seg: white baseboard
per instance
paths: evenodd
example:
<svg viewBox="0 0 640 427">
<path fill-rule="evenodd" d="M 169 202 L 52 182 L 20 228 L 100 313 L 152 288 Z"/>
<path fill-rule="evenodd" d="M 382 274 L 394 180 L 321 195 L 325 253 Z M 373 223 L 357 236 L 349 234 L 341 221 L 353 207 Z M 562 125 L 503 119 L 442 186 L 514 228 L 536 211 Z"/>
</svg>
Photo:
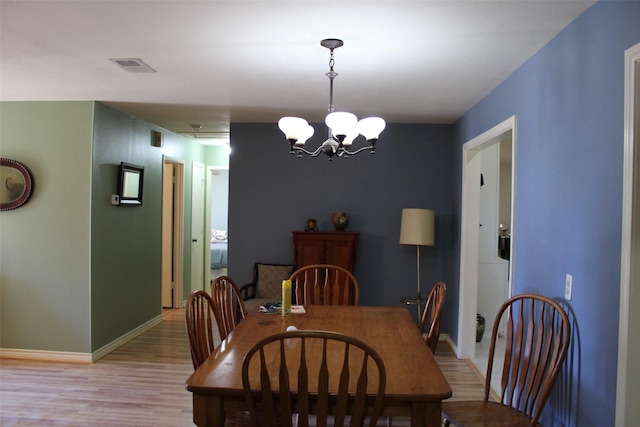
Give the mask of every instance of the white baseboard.
<svg viewBox="0 0 640 427">
<path fill-rule="evenodd" d="M 441 334 L 439 338 L 439 341 L 443 341 L 448 343 L 456 354 L 458 354 L 457 351 L 457 347 L 451 338 L 448 334 Z"/>
<path fill-rule="evenodd" d="M 57 362 L 78 363 L 93 363 L 124 344 L 162 322 L 162 316 L 161 314 L 156 317 L 143 324 L 92 353 L 36 350 L 0 348 L 0 359 L 16 359 Z"/>
<path fill-rule="evenodd" d="M 154 318 L 136 328 L 131 331 L 99 349 L 92 353 L 92 363 L 98 360 L 127 342 L 143 333 L 162 322 L 162 313 Z"/>
</svg>

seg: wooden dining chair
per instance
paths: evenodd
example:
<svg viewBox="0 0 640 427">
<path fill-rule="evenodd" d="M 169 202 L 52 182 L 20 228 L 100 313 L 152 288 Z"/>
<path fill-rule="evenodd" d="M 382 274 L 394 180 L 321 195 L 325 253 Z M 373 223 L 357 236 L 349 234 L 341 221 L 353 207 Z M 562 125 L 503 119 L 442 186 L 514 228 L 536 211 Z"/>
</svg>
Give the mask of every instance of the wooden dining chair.
<svg viewBox="0 0 640 427">
<path fill-rule="evenodd" d="M 217 321 L 212 297 L 205 290 L 198 290 L 189 295 L 187 300 L 185 310 L 186 326 L 189 342 L 192 361 L 194 370 L 198 369 L 215 350 L 215 337 L 213 324 Z M 248 425 L 249 422 L 247 413 L 243 411 L 231 411 L 224 415 L 226 419 L 225 425 L 232 426 L 239 426 Z"/>
<path fill-rule="evenodd" d="M 191 356 L 194 369 L 197 369 L 209 356 L 215 350 L 214 339 L 213 325 L 216 320 L 211 296 L 206 292 L 202 290 L 198 290 L 189 295 L 186 303 L 185 312 L 186 327 L 188 336 Z"/>
<path fill-rule="evenodd" d="M 558 303 L 546 297 L 532 294 L 523 294 L 512 297 L 503 304 L 499 310 L 494 323 L 492 332 L 484 391 L 484 401 L 467 401 L 443 402 L 442 408 L 445 426 L 454 425 L 459 427 L 466 426 L 482 427 L 487 426 L 533 427 L 538 425 L 539 418 L 566 357 L 570 340 L 570 326 L 568 316 Z M 493 365 L 499 324 L 505 315 L 506 327 L 505 351 L 501 375 L 500 402 L 489 401 Z"/>
<path fill-rule="evenodd" d="M 435 354 L 439 339 L 442 313 L 444 305 L 446 293 L 446 285 L 441 281 L 436 283 L 430 292 L 419 325 L 420 332 L 424 335 L 426 334 L 425 340 L 432 353 Z"/>
<path fill-rule="evenodd" d="M 375 426 L 382 410 L 386 381 L 386 371 L 382 359 L 372 347 L 356 338 L 333 332 L 308 330 L 297 330 L 270 335 L 257 343 L 246 353 L 242 367 L 242 379 L 244 392 L 253 427 L 292 427 L 294 414 L 299 427 L 308 427 L 310 415 L 316 417 L 316 426 L 326 426 L 329 419 L 332 426 L 364 426 L 366 417 L 369 427 Z"/>
<path fill-rule="evenodd" d="M 247 313 L 244 304 L 237 286 L 231 278 L 223 275 L 216 278 L 211 281 L 211 296 L 213 301 L 219 333 L 223 341 L 235 328 L 240 321 L 245 318 Z"/>
<path fill-rule="evenodd" d="M 316 264 L 303 267 L 293 272 L 289 278 L 295 291 L 296 299 L 296 304 L 311 305 L 359 305 L 359 285 L 354 275 L 346 269 L 338 266 L 326 264 Z"/>
</svg>

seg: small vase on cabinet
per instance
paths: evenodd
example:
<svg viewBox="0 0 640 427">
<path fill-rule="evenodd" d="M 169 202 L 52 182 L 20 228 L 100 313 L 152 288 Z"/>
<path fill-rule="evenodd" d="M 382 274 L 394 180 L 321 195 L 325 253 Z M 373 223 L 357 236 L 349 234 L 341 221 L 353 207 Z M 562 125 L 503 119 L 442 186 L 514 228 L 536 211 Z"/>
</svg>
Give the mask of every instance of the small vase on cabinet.
<svg viewBox="0 0 640 427">
<path fill-rule="evenodd" d="M 344 231 L 346 228 L 348 224 L 349 220 L 349 214 L 345 212 L 334 212 L 332 215 L 332 222 L 334 226 L 337 231 Z"/>
</svg>

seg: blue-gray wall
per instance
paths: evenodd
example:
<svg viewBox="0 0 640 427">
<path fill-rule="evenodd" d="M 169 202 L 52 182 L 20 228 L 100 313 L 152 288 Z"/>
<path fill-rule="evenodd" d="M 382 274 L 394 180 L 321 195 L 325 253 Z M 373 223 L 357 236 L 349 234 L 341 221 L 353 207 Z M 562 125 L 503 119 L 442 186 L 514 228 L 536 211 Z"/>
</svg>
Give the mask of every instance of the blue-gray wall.
<svg viewBox="0 0 640 427">
<path fill-rule="evenodd" d="M 347 230 L 361 233 L 355 274 L 361 284 L 361 304 L 366 305 L 400 305 L 400 296 L 416 294 L 416 247 L 398 244 L 402 208 L 411 207 L 435 209 L 437 230 L 435 246 L 422 248 L 422 284 L 427 291 L 437 280 L 452 281 L 456 276 L 452 255 L 454 247 L 451 237 L 455 214 L 451 209 L 454 198 L 450 165 L 458 160 L 451 157 L 451 126 L 440 125 L 390 124 L 380 138 L 375 156 L 365 153 L 346 159 L 338 159 L 330 162 L 324 158 L 298 158 L 288 154 L 288 144 L 275 124 L 235 124 L 231 126 L 232 154 L 230 158 L 229 245 L 229 271 L 238 283 L 250 282 L 253 262 L 292 263 L 294 256 L 292 230 L 303 230 L 307 218 L 317 218 L 320 230 L 333 230 L 330 220 L 333 211 L 346 211 L 351 215 Z M 316 125 L 316 135 L 325 134 L 322 125 Z M 454 312 L 453 301 L 449 311 Z"/>
<path fill-rule="evenodd" d="M 613 425 L 615 414 L 618 332 L 622 203 L 624 50 L 640 42 L 640 2 L 597 2 L 456 123 L 458 146 L 513 115 L 517 115 L 517 138 L 514 261 L 513 281 L 514 293 L 534 292 L 560 299 L 564 298 L 565 273 L 573 274 L 573 299 L 565 304 L 573 323 L 573 341 L 566 371 L 542 422 L 546 426 L 595 426 Z"/>
<path fill-rule="evenodd" d="M 362 284 L 362 304 L 398 305 L 398 297 L 415 289 L 415 248 L 398 245 L 400 214 L 402 207 L 424 207 L 436 210 L 437 246 L 422 251 L 423 284 L 444 280 L 449 288 L 442 331 L 457 340 L 459 245 L 461 197 L 461 145 L 513 115 L 517 116 L 517 136 L 514 262 L 514 293 L 534 292 L 560 299 L 564 296 L 564 274 L 573 274 L 575 287 L 572 302 L 563 302 L 573 322 L 573 339 L 569 360 L 543 418 L 544 426 L 610 426 L 615 418 L 616 360 L 619 303 L 622 184 L 624 51 L 640 41 L 640 2 L 598 2 L 551 41 L 495 90 L 451 126 L 391 124 L 382 135 L 376 156 L 362 155 L 329 163 L 325 160 L 287 156 L 287 146 L 275 124 L 232 124 L 230 171 L 230 274 L 242 283 L 250 280 L 252 262 L 293 262 L 291 230 L 302 229 L 306 218 L 318 218 L 321 229 L 330 229 L 330 212 L 342 209 L 353 214 L 348 229 L 362 233 L 356 275 Z"/>
</svg>

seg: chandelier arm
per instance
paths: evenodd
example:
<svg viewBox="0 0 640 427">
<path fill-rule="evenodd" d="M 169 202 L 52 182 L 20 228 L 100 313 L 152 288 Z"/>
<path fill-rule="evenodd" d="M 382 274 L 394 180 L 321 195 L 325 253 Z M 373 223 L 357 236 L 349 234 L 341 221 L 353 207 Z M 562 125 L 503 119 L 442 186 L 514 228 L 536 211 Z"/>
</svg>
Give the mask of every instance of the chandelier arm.
<svg viewBox="0 0 640 427">
<path fill-rule="evenodd" d="M 322 145 L 315 150 L 313 151 L 309 151 L 301 147 L 293 147 L 294 152 L 299 155 L 297 156 L 302 158 L 301 153 L 314 157 L 317 157 L 323 151 L 322 149 Z"/>
<path fill-rule="evenodd" d="M 350 151 L 346 149 L 342 148 L 341 152 L 347 155 L 355 155 L 366 150 L 370 150 L 371 154 L 375 154 L 375 148 L 372 144 L 368 146 L 362 147 L 354 151 Z"/>
</svg>

